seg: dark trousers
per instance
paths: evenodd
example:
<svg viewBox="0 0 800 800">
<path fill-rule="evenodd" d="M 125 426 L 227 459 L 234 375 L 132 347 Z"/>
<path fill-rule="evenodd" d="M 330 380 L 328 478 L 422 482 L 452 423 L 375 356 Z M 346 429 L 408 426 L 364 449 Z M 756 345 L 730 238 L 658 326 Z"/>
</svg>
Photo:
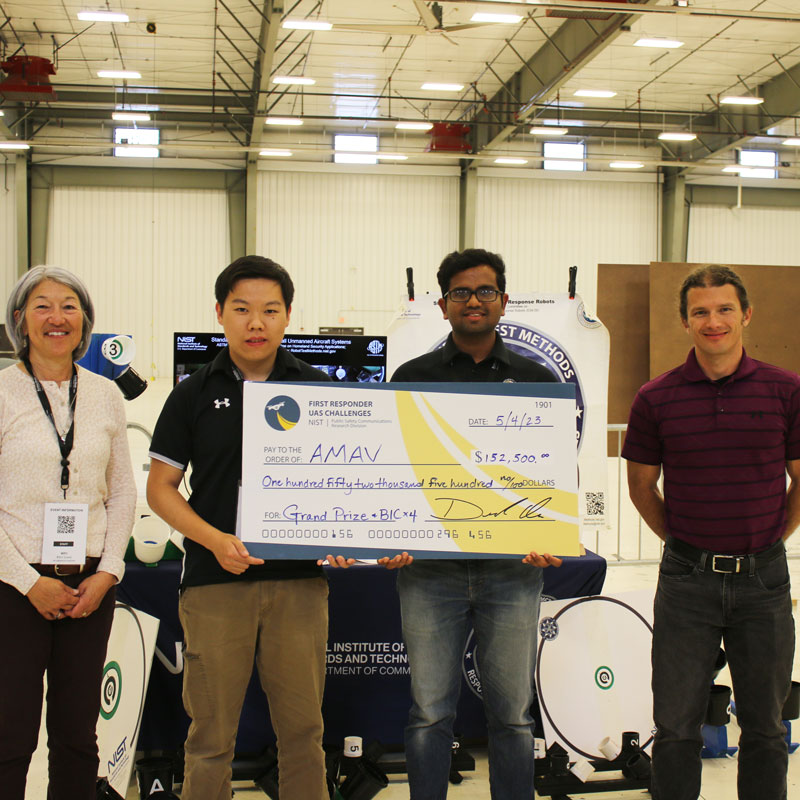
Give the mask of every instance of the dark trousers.
<svg viewBox="0 0 800 800">
<path fill-rule="evenodd" d="M 738 764 L 738 800 L 786 800 L 787 747 L 780 713 L 790 689 L 795 637 L 785 553 L 765 565 L 736 574 L 722 574 L 712 571 L 710 560 L 701 566 L 677 554 L 667 546 L 662 560 L 654 609 L 653 666 L 654 721 L 657 729 L 653 750 L 653 800 L 697 800 L 701 783 L 701 728 L 705 715 L 714 663 L 722 641 L 730 667 L 738 723 L 741 729 Z"/>
<path fill-rule="evenodd" d="M 95 800 L 98 767 L 98 750 L 95 730 L 100 707 L 100 688 L 108 639 L 114 612 L 115 588 L 109 591 L 98 609 L 85 619 L 49 621 L 42 617 L 26 597 L 7 584 L 0 582 L 0 795 L 6 800 L 24 800 L 27 772 L 31 758 L 37 746 L 43 695 L 43 675 L 47 673 L 47 707 L 46 720 L 49 756 L 49 775 L 48 800 Z M 86 575 L 75 575 L 62 580 L 76 587 Z"/>
</svg>

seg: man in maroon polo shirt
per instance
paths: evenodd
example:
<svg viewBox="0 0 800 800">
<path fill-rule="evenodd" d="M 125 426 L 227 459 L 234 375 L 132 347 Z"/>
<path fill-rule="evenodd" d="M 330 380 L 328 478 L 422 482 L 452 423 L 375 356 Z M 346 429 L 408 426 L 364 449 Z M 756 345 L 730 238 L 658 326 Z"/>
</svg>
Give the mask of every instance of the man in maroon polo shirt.
<svg viewBox="0 0 800 800">
<path fill-rule="evenodd" d="M 790 689 L 795 637 L 784 541 L 800 522 L 800 382 L 799 375 L 750 358 L 742 347 L 743 332 L 753 314 L 743 282 L 730 267 L 711 265 L 694 270 L 685 280 L 680 291 L 680 318 L 694 345 L 685 363 L 642 386 L 633 402 L 622 456 L 627 459 L 630 498 L 648 525 L 665 541 L 655 602 L 652 660 L 655 733 L 652 793 L 654 800 L 696 800 L 700 793 L 702 726 L 706 710 L 713 667 L 721 641 L 728 657 L 740 729 L 738 789 L 739 800 L 785 800 L 787 752 L 780 712 Z M 663 468 L 663 496 L 657 485 Z"/>
</svg>

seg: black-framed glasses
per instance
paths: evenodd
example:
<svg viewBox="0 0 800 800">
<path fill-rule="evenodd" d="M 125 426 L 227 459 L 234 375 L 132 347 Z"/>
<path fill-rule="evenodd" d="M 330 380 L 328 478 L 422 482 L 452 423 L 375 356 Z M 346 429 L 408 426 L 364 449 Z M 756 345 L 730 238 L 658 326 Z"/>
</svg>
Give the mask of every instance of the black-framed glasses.
<svg viewBox="0 0 800 800">
<path fill-rule="evenodd" d="M 474 290 L 464 287 L 460 287 L 452 289 L 444 294 L 444 298 L 449 298 L 452 302 L 463 303 L 468 302 L 474 294 L 480 302 L 493 302 L 500 295 L 500 291 L 494 287 L 486 286 L 481 286 Z"/>
</svg>

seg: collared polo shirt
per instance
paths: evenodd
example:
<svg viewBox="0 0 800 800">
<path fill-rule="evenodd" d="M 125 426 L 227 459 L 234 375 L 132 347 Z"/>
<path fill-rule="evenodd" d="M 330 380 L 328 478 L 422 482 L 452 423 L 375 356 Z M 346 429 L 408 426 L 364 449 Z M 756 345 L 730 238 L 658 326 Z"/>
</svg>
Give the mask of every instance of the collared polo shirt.
<svg viewBox="0 0 800 800">
<path fill-rule="evenodd" d="M 527 383 L 540 382 L 557 382 L 557 378 L 545 367 L 508 349 L 500 336 L 496 335 L 495 343 L 488 357 L 479 363 L 474 362 L 471 356 L 459 350 L 455 344 L 451 332 L 442 348 L 422 355 L 401 365 L 392 376 L 392 382 L 523 382 Z"/>
<path fill-rule="evenodd" d="M 669 534 L 700 548 L 723 553 L 749 553 L 762 551 L 783 537 L 786 519 L 786 461 L 800 459 L 800 377 L 796 374 L 743 355 L 736 371 L 724 381 L 712 381 L 702 372 L 693 348 L 684 364 L 643 385 L 637 394 L 632 405 L 622 457 L 639 463 L 663 466 L 666 521 Z"/>
<path fill-rule="evenodd" d="M 168 398 L 156 424 L 149 456 L 184 470 L 191 464 L 189 505 L 202 519 L 225 533 L 235 534 L 239 483 L 241 478 L 242 440 L 243 383 L 234 372 L 227 347 L 208 364 L 175 387 Z M 240 581 L 316 577 L 324 574 L 313 560 L 268 560 L 262 565 L 252 565 L 241 575 L 235 575 L 222 568 L 211 551 L 187 538 L 182 587 Z M 330 381 L 327 375 L 297 359 L 293 354 L 280 346 L 269 381 Z"/>
</svg>

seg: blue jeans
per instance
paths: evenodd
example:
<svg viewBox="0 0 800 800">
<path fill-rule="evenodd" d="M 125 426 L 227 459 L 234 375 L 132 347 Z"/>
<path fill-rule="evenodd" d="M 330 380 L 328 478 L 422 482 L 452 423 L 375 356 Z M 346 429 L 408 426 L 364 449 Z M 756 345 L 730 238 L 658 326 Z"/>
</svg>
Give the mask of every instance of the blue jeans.
<svg viewBox="0 0 800 800">
<path fill-rule="evenodd" d="M 533 698 L 534 672 L 539 605 L 542 586 L 542 570 L 516 561 L 487 559 L 455 561 L 445 560 L 419 561 L 399 572 L 397 584 L 401 605 L 403 633 L 410 663 L 412 704 L 405 740 L 411 800 L 444 800 L 447 794 L 454 721 L 461 682 L 463 651 L 470 628 L 474 628 L 479 658 L 481 685 L 488 726 L 490 784 L 492 800 L 531 800 L 534 795 L 534 749 L 530 708 Z"/>
<path fill-rule="evenodd" d="M 705 716 L 713 667 L 721 642 L 728 658 L 739 727 L 738 800 L 785 800 L 786 794 L 787 749 L 781 711 L 789 692 L 795 640 L 788 571 L 785 554 L 756 569 L 734 574 L 714 573 L 710 561 L 699 565 L 674 552 L 667 544 L 662 561 L 654 608 L 653 679 L 654 720 L 657 728 L 653 750 L 653 774 L 652 795 L 655 800 L 697 800 L 701 783 L 701 727 Z"/>
</svg>

